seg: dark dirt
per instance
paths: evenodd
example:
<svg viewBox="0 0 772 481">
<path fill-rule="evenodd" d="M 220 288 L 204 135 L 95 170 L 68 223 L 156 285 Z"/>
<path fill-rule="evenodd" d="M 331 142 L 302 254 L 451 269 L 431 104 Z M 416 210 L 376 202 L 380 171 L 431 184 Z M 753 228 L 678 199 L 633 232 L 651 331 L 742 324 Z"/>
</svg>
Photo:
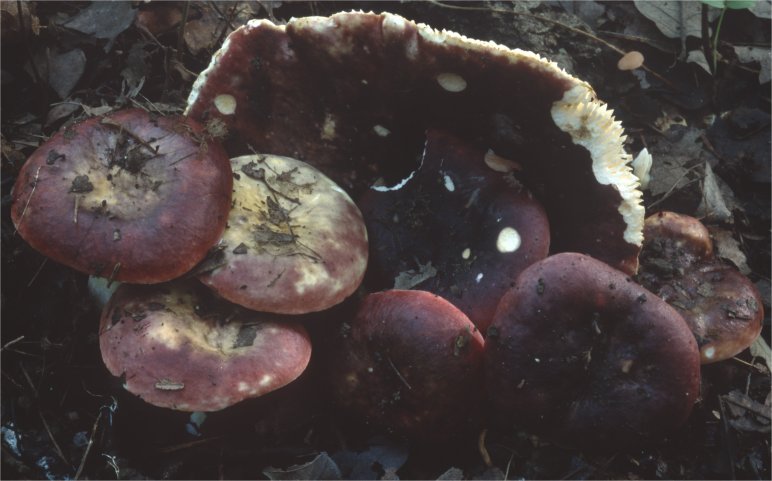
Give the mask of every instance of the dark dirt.
<svg viewBox="0 0 772 481">
<path fill-rule="evenodd" d="M 600 455 L 562 448 L 524 432 L 489 427 L 480 450 L 477 434 L 447 445 L 422 446 L 365 434 L 349 426 L 345 418 L 332 416 L 317 379 L 318 361 L 298 381 L 262 399 L 245 402 L 201 420 L 190 415 L 151 407 L 126 393 L 101 363 L 97 333 L 99 309 L 88 294 L 87 277 L 41 257 L 16 234 L 10 219 L 10 191 L 20 167 L 41 141 L 78 119 L 136 105 L 161 113 L 180 113 L 196 73 L 203 69 L 229 29 L 256 15 L 286 22 L 291 16 L 326 15 L 342 10 L 387 10 L 433 26 L 540 53 L 591 84 L 626 127 L 631 154 L 647 147 L 654 157 L 652 183 L 643 200 L 649 213 L 667 209 L 700 217 L 709 226 L 720 255 L 735 262 L 761 290 L 766 312 L 762 336 L 770 341 L 770 84 L 758 81 L 763 62 L 742 62 L 735 47 L 770 47 L 770 21 L 745 10 L 727 10 L 717 45 L 720 57 L 715 74 L 685 60 L 687 51 L 702 50 L 704 43 L 692 36 L 682 39 L 666 37 L 630 3 L 560 2 L 484 2 L 462 5 L 463 10 L 433 3 L 241 2 L 141 3 L 140 10 L 89 6 L 88 2 L 24 2 L 20 16 L 13 2 L 2 2 L 2 340 L 2 478 L 187 479 L 342 477 L 382 479 L 544 478 L 557 479 L 770 479 L 770 371 L 763 358 L 746 351 L 730 360 L 702 367 L 702 394 L 686 426 L 655 445 Z M 350 318 L 352 306 L 345 303 L 307 325 L 316 339 L 346 329 L 338 320 Z M 607 45 L 643 52 L 649 72 L 621 72 L 615 67 L 620 55 Z M 183 35 L 178 23 L 187 14 Z"/>
</svg>

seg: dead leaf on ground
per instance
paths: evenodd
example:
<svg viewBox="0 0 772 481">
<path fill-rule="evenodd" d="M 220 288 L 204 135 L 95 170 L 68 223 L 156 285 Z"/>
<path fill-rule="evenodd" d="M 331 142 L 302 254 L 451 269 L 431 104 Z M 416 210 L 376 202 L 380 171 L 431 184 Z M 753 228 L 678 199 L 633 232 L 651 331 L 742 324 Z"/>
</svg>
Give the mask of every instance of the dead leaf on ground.
<svg viewBox="0 0 772 481">
<path fill-rule="evenodd" d="M 701 30 L 702 26 L 701 17 L 702 2 L 635 0 L 635 5 L 639 12 L 654 23 L 663 34 L 670 38 L 680 38 L 683 30 L 685 36 L 701 38 L 702 34 Z M 711 22 L 721 14 L 719 10 L 711 8 L 708 13 Z"/>
<path fill-rule="evenodd" d="M 82 9 L 75 15 L 59 23 L 62 26 L 99 39 L 107 39 L 111 41 L 130 26 L 134 21 L 137 12 L 130 1 L 115 1 L 105 2 L 97 1 Z M 105 50 L 109 50 L 111 42 L 108 42 Z"/>
<path fill-rule="evenodd" d="M 708 73 L 712 75 L 710 67 L 706 58 L 703 50 L 699 49 L 695 49 L 688 52 L 687 59 L 686 58 L 687 63 L 693 63 L 699 66 Z"/>
<path fill-rule="evenodd" d="M 334 453 L 332 457 L 339 467 L 344 478 L 351 479 L 398 479 L 395 472 L 404 464 L 408 456 L 407 445 L 399 444 L 385 438 L 377 437 L 369 441 L 367 450 L 360 452 L 345 450 Z"/>
<path fill-rule="evenodd" d="M 748 265 L 746 256 L 740 247 L 740 243 L 735 239 L 731 231 L 715 226 L 708 226 L 709 231 L 715 247 L 716 255 L 721 258 L 729 261 L 733 264 L 745 275 L 750 274 L 751 270 Z"/>
<path fill-rule="evenodd" d="M 770 81 L 772 78 L 772 59 L 770 55 L 770 49 L 767 47 L 743 46 L 733 46 L 736 55 L 741 63 L 758 63 L 760 67 L 758 79 L 760 85 Z"/>
<path fill-rule="evenodd" d="M 677 141 L 670 141 L 664 138 L 655 144 L 651 144 L 648 148 L 653 158 L 653 162 L 650 175 L 649 190 L 653 197 L 671 193 L 690 184 L 700 173 L 695 171 L 695 166 L 702 162 L 703 148 L 700 138 L 701 130 L 694 128 L 688 128 Z"/>
<path fill-rule="evenodd" d="M 86 56 L 83 50 L 77 48 L 67 52 L 50 54 L 48 61 L 48 83 L 61 99 L 67 98 L 77 84 L 85 71 L 86 63 Z"/>
<path fill-rule="evenodd" d="M 727 421 L 734 428 L 741 431 L 764 432 L 770 432 L 770 407 L 754 400 L 747 395 L 738 390 L 734 390 L 726 395 L 721 396 L 725 406 L 728 417 Z"/>
<path fill-rule="evenodd" d="M 768 370 L 772 373 L 772 351 L 763 336 L 758 336 L 751 345 L 750 348 L 751 355 L 756 357 L 760 357 L 764 360 Z"/>
<path fill-rule="evenodd" d="M 419 268 L 406 271 L 400 272 L 394 282 L 394 289 L 411 289 L 428 279 L 429 279 L 437 275 L 437 270 L 429 261 L 425 264 L 417 262 Z"/>
<path fill-rule="evenodd" d="M 772 19 L 772 0 L 757 0 L 753 6 L 747 9 L 757 17 L 767 19 Z"/>
<path fill-rule="evenodd" d="M 299 479 L 318 480 L 324 480 L 341 479 L 341 473 L 337 465 L 326 452 L 322 452 L 309 462 L 291 466 L 285 469 L 270 467 L 263 470 L 263 474 L 271 480 L 295 480 Z"/>
<path fill-rule="evenodd" d="M 708 162 L 704 163 L 704 175 L 702 183 L 702 199 L 697 209 L 696 215 L 710 221 L 729 223 L 733 223 L 733 219 L 732 208 L 734 204 L 732 200 L 733 196 L 731 190 L 725 182 L 716 175 Z"/>
<path fill-rule="evenodd" d="M 17 37 L 21 32 L 22 23 L 26 28 L 30 29 L 33 34 L 39 35 L 40 31 L 40 23 L 39 19 L 30 9 L 30 2 L 5 1 L 0 3 L 0 33 L 3 40 L 8 40 Z M 21 17 L 19 13 L 18 5 L 21 5 Z"/>
</svg>

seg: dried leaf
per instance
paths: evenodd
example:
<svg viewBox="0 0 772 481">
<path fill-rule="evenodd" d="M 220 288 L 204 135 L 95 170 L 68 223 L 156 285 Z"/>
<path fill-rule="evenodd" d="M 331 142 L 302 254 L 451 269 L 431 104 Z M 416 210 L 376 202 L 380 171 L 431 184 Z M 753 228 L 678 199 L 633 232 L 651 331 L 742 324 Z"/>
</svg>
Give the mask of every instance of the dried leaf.
<svg viewBox="0 0 772 481">
<path fill-rule="evenodd" d="M 437 270 L 430 261 L 425 264 L 418 263 L 418 269 L 400 272 L 398 276 L 395 278 L 394 289 L 411 289 L 428 279 L 429 279 L 437 275 Z"/>
<path fill-rule="evenodd" d="M 711 71 L 703 50 L 699 49 L 688 51 L 687 59 L 687 63 L 693 63 L 699 66 L 705 70 L 709 74 L 711 74 Z"/>
<path fill-rule="evenodd" d="M 132 7 L 132 3 L 128 1 L 121 1 L 101 2 L 97 1 L 92 3 L 72 17 L 59 24 L 62 26 L 101 39 L 113 39 L 131 25 L 136 15 L 136 10 Z"/>
<path fill-rule="evenodd" d="M 746 431 L 767 433 L 770 432 L 770 413 L 768 407 L 754 400 L 747 395 L 738 390 L 734 390 L 726 395 L 721 396 L 727 409 L 728 419 L 729 424 L 734 428 L 741 431 Z"/>
<path fill-rule="evenodd" d="M 696 174 L 691 169 L 693 163 L 701 157 L 703 149 L 700 139 L 700 130 L 690 127 L 679 140 L 670 142 L 664 139 L 656 145 L 652 145 L 648 148 L 653 158 L 648 188 L 653 197 L 675 191 L 686 186 Z"/>
<path fill-rule="evenodd" d="M 462 470 L 455 467 L 451 467 L 437 478 L 437 481 L 460 481 L 464 479 L 464 474 Z"/>
<path fill-rule="evenodd" d="M 723 190 L 728 189 L 728 186 L 723 189 L 719 186 L 719 180 L 708 163 L 706 162 L 704 168 L 704 176 L 702 186 L 702 199 L 700 204 L 697 209 L 697 215 L 711 221 L 715 221 L 733 223 L 733 216 L 731 211 L 725 198 Z"/>
<path fill-rule="evenodd" d="M 408 455 L 406 445 L 398 444 L 385 438 L 376 437 L 370 440 L 368 450 L 361 452 L 355 452 L 346 450 L 337 452 L 332 456 L 344 477 L 348 479 L 378 479 L 381 470 L 387 473 L 395 473 L 405 463 Z"/>
<path fill-rule="evenodd" d="M 735 53 L 741 63 L 749 63 L 758 62 L 760 66 L 760 70 L 758 80 L 760 85 L 770 81 L 772 78 L 772 59 L 770 56 L 770 51 L 768 47 L 742 46 L 733 46 Z"/>
<path fill-rule="evenodd" d="M 753 6 L 749 8 L 749 11 L 757 17 L 767 19 L 772 19 L 772 0 L 757 0 Z"/>
<path fill-rule="evenodd" d="M 710 225 L 709 229 L 716 251 L 716 255 L 721 258 L 728 260 L 736 266 L 743 274 L 748 275 L 751 271 L 747 263 L 747 258 L 740 248 L 740 244 L 734 237 L 730 231 Z"/>
<path fill-rule="evenodd" d="M 752 356 L 759 357 L 763 358 L 769 371 L 772 372 L 772 351 L 769 345 L 766 341 L 763 336 L 759 336 L 750 346 L 750 351 Z"/>
<path fill-rule="evenodd" d="M 292 466 L 286 469 L 270 467 L 263 470 L 263 474 L 271 480 L 294 480 L 298 479 L 319 480 L 341 479 L 341 474 L 340 470 L 335 462 L 326 452 L 322 452 L 312 460 L 306 463 Z"/>
<path fill-rule="evenodd" d="M 668 1 L 651 1 L 635 0 L 635 5 L 639 12 L 654 23 L 663 34 L 670 38 L 680 38 L 682 30 L 686 36 L 692 36 L 698 38 L 702 36 L 701 30 L 702 26 L 701 15 L 702 4 L 698 2 Z M 709 20 L 713 21 L 721 12 L 712 8 L 709 12 Z"/>
<path fill-rule="evenodd" d="M 84 72 L 86 64 L 86 57 L 84 52 L 77 48 L 61 54 L 51 54 L 48 60 L 48 83 L 61 99 L 65 99 L 72 91 Z"/>
</svg>

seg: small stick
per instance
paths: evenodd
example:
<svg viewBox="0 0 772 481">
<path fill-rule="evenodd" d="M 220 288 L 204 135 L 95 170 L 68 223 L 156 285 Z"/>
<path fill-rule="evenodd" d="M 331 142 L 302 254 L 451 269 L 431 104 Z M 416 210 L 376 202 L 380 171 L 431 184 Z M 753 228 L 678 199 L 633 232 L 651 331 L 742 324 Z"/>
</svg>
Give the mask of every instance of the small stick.
<svg viewBox="0 0 772 481">
<path fill-rule="evenodd" d="M 79 201 L 80 197 L 77 195 L 75 196 L 74 211 L 73 220 L 74 224 L 78 224 L 78 219 Z"/>
<path fill-rule="evenodd" d="M 398 377 L 405 385 L 409 390 L 412 390 L 412 388 L 408 382 L 406 380 L 401 374 L 394 364 L 391 359 L 387 356 L 387 360 L 392 368 L 394 370 Z"/>
<path fill-rule="evenodd" d="M 487 434 L 488 428 L 482 430 L 478 438 L 478 449 L 480 453 L 484 463 L 488 468 L 493 467 L 493 463 L 490 456 L 486 446 L 485 441 Z"/>
<path fill-rule="evenodd" d="M 54 447 L 54 449 L 58 456 L 63 460 L 65 464 L 69 465 L 70 464 L 68 460 L 64 455 L 62 450 L 55 438 L 45 418 L 42 413 L 42 411 L 38 410 L 38 414 L 49 437 Z"/>
<path fill-rule="evenodd" d="M 103 413 L 102 408 L 100 408 L 96 419 L 92 427 L 90 437 L 79 466 L 74 477 L 77 481 L 80 477 L 84 468 L 88 455 L 94 442 L 94 437 L 100 421 L 102 417 Z"/>
<path fill-rule="evenodd" d="M 5 350 L 6 349 L 12 345 L 17 343 L 25 338 L 25 337 L 26 336 L 22 335 L 4 344 L 0 350 L 1 351 Z"/>
<path fill-rule="evenodd" d="M 43 166 L 39 166 L 36 171 L 35 176 L 33 182 L 32 189 L 25 205 L 20 216 L 19 221 L 15 230 L 14 231 L 14 236 L 18 231 L 18 226 L 21 225 L 26 213 L 32 197 L 36 189 L 39 178 L 39 173 L 42 167 Z"/>
</svg>

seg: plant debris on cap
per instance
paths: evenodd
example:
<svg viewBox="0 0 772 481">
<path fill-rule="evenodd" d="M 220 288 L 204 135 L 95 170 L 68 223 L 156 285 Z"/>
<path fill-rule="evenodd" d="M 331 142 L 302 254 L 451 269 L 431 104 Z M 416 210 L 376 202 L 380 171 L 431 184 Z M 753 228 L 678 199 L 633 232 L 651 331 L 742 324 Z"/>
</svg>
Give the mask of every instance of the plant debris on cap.
<svg viewBox="0 0 772 481">
<path fill-rule="evenodd" d="M 221 258 L 213 270 L 200 274 L 200 279 L 226 299 L 254 310 L 290 314 L 298 314 L 319 311 L 337 304 L 355 291 L 361 283 L 367 266 L 368 252 L 367 232 L 360 211 L 345 191 L 316 169 L 305 163 L 290 158 L 271 155 L 252 155 L 231 159 L 234 176 L 233 206 L 229 215 L 228 226 L 220 242 Z"/>
<path fill-rule="evenodd" d="M 478 149 L 448 134 L 432 130 L 427 133 L 426 147 L 419 167 L 409 180 L 394 188 L 374 187 L 361 197 L 359 203 L 366 220 L 371 242 L 369 284 L 376 289 L 413 287 L 440 295 L 462 310 L 483 333 L 491 321 L 500 298 L 524 268 L 548 255 L 550 234 L 546 214 L 541 206 L 508 170 L 516 168 L 515 162 Z M 407 286 L 402 280 L 405 274 L 422 266 L 431 266 L 434 275 L 411 276 L 412 281 Z"/>
<path fill-rule="evenodd" d="M 305 370 L 311 356 L 311 343 L 305 330 L 300 324 L 290 322 L 278 316 L 251 312 L 216 298 L 210 291 L 196 281 L 190 280 L 151 286 L 121 285 L 103 311 L 100 324 L 100 346 L 104 362 L 111 373 L 122 378 L 126 389 L 152 405 L 186 411 L 217 411 L 245 399 L 256 397 L 275 390 L 293 381 Z"/>
<path fill-rule="evenodd" d="M 645 238 L 641 259 L 641 269 L 637 278 L 642 284 L 674 307 L 686 321 L 695 336 L 700 349 L 702 363 L 706 364 L 729 359 L 749 347 L 760 334 L 763 326 L 764 311 L 761 296 L 753 283 L 737 269 L 714 256 L 713 245 L 706 227 L 697 218 L 671 212 L 660 212 L 645 219 Z"/>
<path fill-rule="evenodd" d="M 482 386 L 482 359 L 484 342 L 482 336 L 463 313 L 443 298 L 424 291 L 412 290 L 391 290 L 367 295 L 351 324 L 341 331 L 340 348 L 335 350 L 329 364 L 333 398 L 345 416 L 363 421 L 372 428 L 415 438 L 441 440 L 444 436 L 464 432 L 477 406 Z"/>
<path fill-rule="evenodd" d="M 54 135 L 32 154 L 20 171 L 13 190 L 12 219 L 20 235 L 36 249 L 48 257 L 82 272 L 115 280 L 136 283 L 156 283 L 176 278 L 189 270 L 202 259 L 222 234 L 230 205 L 232 182 L 228 157 L 219 143 L 207 137 L 204 129 L 196 122 L 181 116 L 164 117 L 136 109 L 90 119 L 66 128 Z"/>
<path fill-rule="evenodd" d="M 356 195 L 381 176 L 389 181 L 406 177 L 422 147 L 426 128 L 440 128 L 523 166 L 522 181 L 543 204 L 549 216 L 554 251 L 583 251 L 629 273 L 636 272 L 644 214 L 637 179 L 630 170 L 631 156 L 624 151 L 624 131 L 605 104 L 597 100 L 591 87 L 534 53 L 467 38 L 453 32 L 436 30 L 395 15 L 351 12 L 325 17 L 294 18 L 282 27 L 265 20 L 254 20 L 231 34 L 196 81 L 188 101 L 188 115 L 205 122 L 217 119 L 227 124 L 233 144 L 247 143 L 259 151 L 291 156 L 312 163 Z"/>
<path fill-rule="evenodd" d="M 486 388 L 496 419 L 503 423 L 513 422 L 550 438 L 562 445 L 597 450 L 616 450 L 660 438 L 684 423 L 699 395 L 700 383 L 700 363 L 696 342 L 681 316 L 669 305 L 606 264 L 581 254 L 561 253 L 535 263 L 520 274 L 514 288 L 503 297 L 489 331 L 486 346 Z"/>
</svg>

